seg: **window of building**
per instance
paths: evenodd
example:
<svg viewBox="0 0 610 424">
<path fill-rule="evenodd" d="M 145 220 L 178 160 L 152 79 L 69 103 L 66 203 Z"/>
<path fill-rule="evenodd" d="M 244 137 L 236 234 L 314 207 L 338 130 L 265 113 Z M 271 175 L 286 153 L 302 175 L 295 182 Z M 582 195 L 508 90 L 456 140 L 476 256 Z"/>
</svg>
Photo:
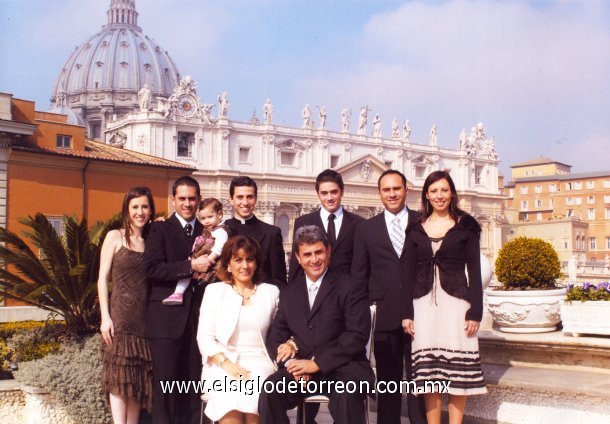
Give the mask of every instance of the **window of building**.
<svg viewBox="0 0 610 424">
<path fill-rule="evenodd" d="M 296 166 L 296 156 L 297 158 L 296 152 L 281 152 L 280 156 L 281 164 L 281 165 L 286 166 Z"/>
<path fill-rule="evenodd" d="M 549 192 L 553 193 L 556 192 L 557 192 L 557 185 L 553 183 L 551 184 L 549 184 Z"/>
<path fill-rule="evenodd" d="M 606 249 L 609 250 L 610 250 L 610 237 L 606 237 Z"/>
<path fill-rule="evenodd" d="M 427 167 L 423 166 L 415 166 L 415 177 L 418 178 L 424 178 L 426 175 L 426 171 Z"/>
<path fill-rule="evenodd" d="M 542 193 L 542 185 L 536 185 L 535 188 L 535 193 Z"/>
<path fill-rule="evenodd" d="M 193 148 L 194 146 L 195 134 L 190 132 L 178 132 L 177 149 L 177 157 L 193 157 Z"/>
<path fill-rule="evenodd" d="M 566 205 L 574 205 L 574 198 L 572 197 L 567 197 L 566 200 Z"/>
<path fill-rule="evenodd" d="M 597 250 L 597 244 L 596 239 L 595 237 L 591 237 L 590 240 L 590 250 Z"/>
<path fill-rule="evenodd" d="M 582 205 L 582 198 L 580 197 L 576 197 L 574 200 L 575 205 Z"/>
<path fill-rule="evenodd" d="M 573 184 L 572 182 L 566 182 L 565 185 L 565 190 L 569 191 L 572 190 Z"/>
<path fill-rule="evenodd" d="M 569 246 L 569 242 L 566 240 L 564 240 L 563 245 L 565 250 L 567 250 Z"/>
<path fill-rule="evenodd" d="M 64 148 L 68 149 L 71 148 L 71 143 L 72 137 L 68 135 L 62 135 L 58 134 L 56 140 L 56 147 L 59 148 Z"/>
<path fill-rule="evenodd" d="M 538 221 L 541 221 L 542 219 L 542 214 L 541 212 L 537 212 L 536 217 Z"/>
<path fill-rule="evenodd" d="M 63 235 L 63 219 L 62 217 L 52 216 L 46 216 L 47 219 L 54 229 L 59 236 L 62 237 Z"/>
<path fill-rule="evenodd" d="M 605 219 L 610 219 L 610 207 L 606 207 L 604 210 L 604 215 Z"/>
<path fill-rule="evenodd" d="M 593 208 L 589 208 L 587 214 L 587 218 L 590 220 L 594 220 L 595 218 L 595 209 Z"/>
<path fill-rule="evenodd" d="M 540 200 L 536 200 L 536 206 L 537 208 L 541 208 L 542 206 L 542 200 L 538 199 Z"/>
<path fill-rule="evenodd" d="M 510 198 L 514 198 L 514 189 L 510 188 L 512 189 L 509 189 L 509 196 Z"/>
<path fill-rule="evenodd" d="M 587 181 L 586 184 L 586 188 L 589 189 L 594 189 L 595 187 L 595 181 Z"/>
<path fill-rule="evenodd" d="M 476 184 L 482 184 L 483 182 L 483 166 L 475 166 L 474 177 L 475 181 L 473 182 Z"/>
<path fill-rule="evenodd" d="M 604 195 L 604 203 L 610 203 L 610 195 Z"/>
<path fill-rule="evenodd" d="M 527 210 L 528 208 L 528 201 L 526 200 L 522 200 L 521 203 L 521 209 L 523 210 Z"/>
<path fill-rule="evenodd" d="M 603 181 L 603 187 L 606 188 L 610 188 L 610 179 L 608 179 Z"/>
<path fill-rule="evenodd" d="M 529 218 L 528 213 L 522 213 L 521 216 L 521 220 L 524 221 L 528 221 Z"/>
<path fill-rule="evenodd" d="M 97 140 L 101 139 L 101 122 L 97 120 L 95 120 L 89 122 L 90 132 L 90 137 Z"/>
<path fill-rule="evenodd" d="M 582 188 L 582 182 L 578 181 L 580 182 L 574 182 L 573 187 L 574 190 L 581 190 Z"/>
<path fill-rule="evenodd" d="M 340 156 L 338 155 L 331 155 L 330 160 L 330 168 L 336 168 L 339 164 Z"/>
<path fill-rule="evenodd" d="M 278 227 L 280 228 L 283 240 L 284 243 L 288 242 L 289 232 L 289 226 L 290 218 L 285 214 L 283 214 L 279 216 L 278 221 Z"/>
<path fill-rule="evenodd" d="M 549 199 L 548 204 L 549 204 L 548 208 L 549 206 L 549 209 L 553 209 L 553 199 Z"/>
<path fill-rule="evenodd" d="M 250 147 L 239 147 L 239 163 L 251 163 L 250 155 L 251 151 Z"/>
<path fill-rule="evenodd" d="M 520 187 L 520 194 L 528 194 L 528 188 L 527 186 L 524 186 Z"/>
<path fill-rule="evenodd" d="M 542 176 L 542 170 L 540 169 L 537 170 L 537 175 L 540 176 Z"/>
<path fill-rule="evenodd" d="M 594 204 L 595 202 L 595 197 L 593 196 L 588 196 L 587 199 L 587 203 L 590 204 Z"/>
<path fill-rule="evenodd" d="M 569 218 L 574 217 L 574 213 L 573 209 L 567 209 L 566 212 L 566 216 Z"/>
<path fill-rule="evenodd" d="M 393 161 L 385 161 L 384 164 L 390 169 L 392 169 L 393 163 Z"/>
<path fill-rule="evenodd" d="M 581 241 L 580 236 L 577 235 L 576 238 L 576 250 L 581 250 Z"/>
</svg>

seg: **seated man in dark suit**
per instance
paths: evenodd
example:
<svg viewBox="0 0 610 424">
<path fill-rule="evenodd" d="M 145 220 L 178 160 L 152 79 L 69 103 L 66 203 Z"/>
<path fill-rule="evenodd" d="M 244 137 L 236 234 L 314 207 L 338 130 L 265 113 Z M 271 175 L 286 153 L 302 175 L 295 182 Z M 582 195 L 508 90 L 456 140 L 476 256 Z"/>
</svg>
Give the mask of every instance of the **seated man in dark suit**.
<svg viewBox="0 0 610 424">
<path fill-rule="evenodd" d="M 298 229 L 307 225 L 316 225 L 325 231 L 332 248 L 332 254 L 328 269 L 349 274 L 353 255 L 353 242 L 356 225 L 365 219 L 347 211 L 342 207 L 342 199 L 344 192 L 344 184 L 341 175 L 332 169 L 326 169 L 317 176 L 315 184 L 316 192 L 320 201 L 321 207 L 314 212 L 300 216 L 295 220 L 293 238 Z M 303 271 L 298 262 L 295 254 L 293 245 L 293 250 L 290 263 L 288 280 L 290 284 L 298 275 L 303 275 Z"/>
<path fill-rule="evenodd" d="M 231 182 L 229 190 L 230 200 L 234 210 L 234 217 L 225 221 L 225 225 L 231 230 L 230 235 L 244 235 L 255 239 L 261 247 L 260 255 L 261 261 L 259 265 L 263 272 L 263 281 L 280 287 L 285 286 L 287 277 L 285 256 L 281 231 L 278 227 L 271 225 L 259 220 L 253 213 L 257 202 L 257 186 L 254 180 L 247 176 L 235 177 Z"/>
<path fill-rule="evenodd" d="M 374 377 L 365 350 L 371 324 L 369 307 L 364 286 L 354 284 L 347 275 L 328 270 L 331 248 L 323 230 L 316 226 L 306 226 L 299 229 L 295 236 L 295 254 L 305 273 L 280 292 L 279 308 L 267 337 L 267 349 L 270 356 L 279 362 L 280 369 L 268 378 L 259 399 L 260 422 L 264 424 L 288 424 L 287 410 L 295 407 L 305 397 L 312 394 L 311 389 L 330 397 L 329 410 L 336 423 L 364 424 L 365 420 L 364 399 L 366 395 L 358 390 L 352 393 L 339 389 L 335 390 L 328 382 L 353 382 L 360 390 L 360 381 L 367 381 L 373 388 Z M 300 384 L 296 394 L 288 390 L 270 390 L 271 384 L 287 384 L 305 379 L 307 391 L 301 391 L 304 384 Z"/>
</svg>

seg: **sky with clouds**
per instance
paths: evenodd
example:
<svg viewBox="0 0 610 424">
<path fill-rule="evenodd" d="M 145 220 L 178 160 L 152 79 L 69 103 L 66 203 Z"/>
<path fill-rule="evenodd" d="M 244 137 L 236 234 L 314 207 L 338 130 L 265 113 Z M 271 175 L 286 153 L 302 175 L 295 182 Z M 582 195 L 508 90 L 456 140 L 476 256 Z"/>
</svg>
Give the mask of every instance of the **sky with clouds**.
<svg viewBox="0 0 610 424">
<path fill-rule="evenodd" d="M 353 110 L 352 131 L 359 108 L 366 105 L 382 117 L 382 133 L 389 136 L 392 118 L 411 120 L 413 141 L 426 143 L 431 125 L 437 124 L 439 146 L 457 148 L 459 132 L 483 121 L 488 135 L 494 137 L 504 173 L 508 175 L 510 165 L 542 155 L 573 165 L 573 171 L 610 170 L 610 2 L 600 0 L 490 1 L 301 0 L 136 0 L 142 31 L 168 51 L 182 74 L 194 76 L 202 100 L 213 104 L 219 92 L 229 92 L 231 118 L 247 122 L 255 108 L 260 118 L 263 101 L 269 97 L 275 106 L 274 123 L 301 126 L 300 112 L 305 104 L 327 106 L 329 129 L 339 129 L 339 113 L 344 106 Z M 110 0 L 0 0 L 0 91 L 36 101 L 38 109 L 47 110 L 55 78 L 72 50 L 104 25 Z"/>
</svg>

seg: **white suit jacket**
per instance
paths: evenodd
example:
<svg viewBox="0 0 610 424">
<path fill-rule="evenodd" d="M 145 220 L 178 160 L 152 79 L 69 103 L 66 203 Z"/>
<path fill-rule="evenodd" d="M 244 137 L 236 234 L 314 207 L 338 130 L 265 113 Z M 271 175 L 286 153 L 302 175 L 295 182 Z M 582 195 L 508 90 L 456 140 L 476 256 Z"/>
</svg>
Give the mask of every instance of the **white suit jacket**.
<svg viewBox="0 0 610 424">
<path fill-rule="evenodd" d="M 208 358 L 222 352 L 233 362 L 237 361 L 238 353 L 228 349 L 228 342 L 235 330 L 238 321 L 240 309 L 243 301 L 242 297 L 235 292 L 230 284 L 223 282 L 207 285 L 201 305 L 197 335 L 197 340 L 204 366 L 208 363 Z M 269 328 L 277 310 L 279 299 L 279 290 L 275 285 L 264 283 L 257 284 L 256 294 L 250 298 L 251 306 L 255 308 L 258 326 L 260 331 L 261 347 L 266 351 L 265 342 Z"/>
</svg>

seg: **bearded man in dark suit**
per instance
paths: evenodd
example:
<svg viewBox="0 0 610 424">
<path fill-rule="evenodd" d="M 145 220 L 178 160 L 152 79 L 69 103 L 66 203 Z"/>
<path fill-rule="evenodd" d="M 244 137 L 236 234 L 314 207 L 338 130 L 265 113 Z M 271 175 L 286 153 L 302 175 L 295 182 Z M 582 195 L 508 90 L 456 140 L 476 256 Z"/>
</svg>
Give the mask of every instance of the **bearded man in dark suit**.
<svg viewBox="0 0 610 424">
<path fill-rule="evenodd" d="M 225 221 L 225 225 L 231 230 L 230 234 L 248 236 L 255 239 L 261 247 L 260 255 L 261 259 L 259 266 L 263 272 L 263 281 L 281 287 L 285 286 L 287 277 L 285 256 L 281 231 L 278 227 L 259 220 L 253 213 L 257 202 L 257 186 L 254 180 L 246 176 L 233 178 L 229 187 L 230 201 L 234 210 L 234 217 Z"/>
<path fill-rule="evenodd" d="M 380 198 L 386 210 L 357 226 L 354 239 L 354 253 L 351 273 L 354 280 L 368 287 L 368 300 L 377 304 L 377 310 L 374 343 L 377 377 L 381 381 L 401 381 L 403 374 L 403 357 L 406 363 L 406 378 L 411 380 L 411 340 L 402 327 L 402 320 L 406 318 L 406 292 L 409 281 L 404 280 L 406 263 L 405 250 L 405 234 L 407 226 L 415 223 L 419 217 L 419 213 L 406 207 L 407 186 L 405 176 L 397 170 L 387 170 L 381 174 L 378 183 Z M 400 424 L 402 397 L 400 393 L 378 393 L 377 422 L 385 424 Z M 409 420 L 413 424 L 426 422 L 423 398 L 407 395 Z"/>
<path fill-rule="evenodd" d="M 342 207 L 342 199 L 344 192 L 344 183 L 340 174 L 332 169 L 326 169 L 317 176 L 315 184 L 316 192 L 320 201 L 321 207 L 314 212 L 300 216 L 295 222 L 293 236 L 299 228 L 308 225 L 316 225 L 325 232 L 332 248 L 332 252 L 329 269 L 343 273 L 349 274 L 353 255 L 353 245 L 354 233 L 356 225 L 365 219 L 347 211 Z M 303 271 L 298 262 L 293 248 L 290 263 L 288 280 L 290 284 L 298 276 L 303 276 Z"/>
<path fill-rule="evenodd" d="M 196 340 L 196 333 L 200 306 L 204 288 L 191 279 L 193 272 L 205 272 L 210 264 L 206 256 L 190 260 L 193 242 L 197 236 L 202 234 L 203 228 L 196 218 L 200 197 L 199 183 L 189 175 L 175 180 L 170 198 L 176 212 L 166 221 L 153 223 L 146 241 L 144 259 L 150 291 L 146 320 L 145 335 L 149 342 L 153 363 L 153 424 L 193 424 L 199 422 L 199 409 L 200 401 L 197 394 L 163 393 L 160 381 L 187 380 L 199 380 L 201 375 L 201 357 Z M 177 282 L 185 279 L 191 282 L 184 294 L 182 305 L 163 305 L 161 301 L 174 292 Z"/>
</svg>

